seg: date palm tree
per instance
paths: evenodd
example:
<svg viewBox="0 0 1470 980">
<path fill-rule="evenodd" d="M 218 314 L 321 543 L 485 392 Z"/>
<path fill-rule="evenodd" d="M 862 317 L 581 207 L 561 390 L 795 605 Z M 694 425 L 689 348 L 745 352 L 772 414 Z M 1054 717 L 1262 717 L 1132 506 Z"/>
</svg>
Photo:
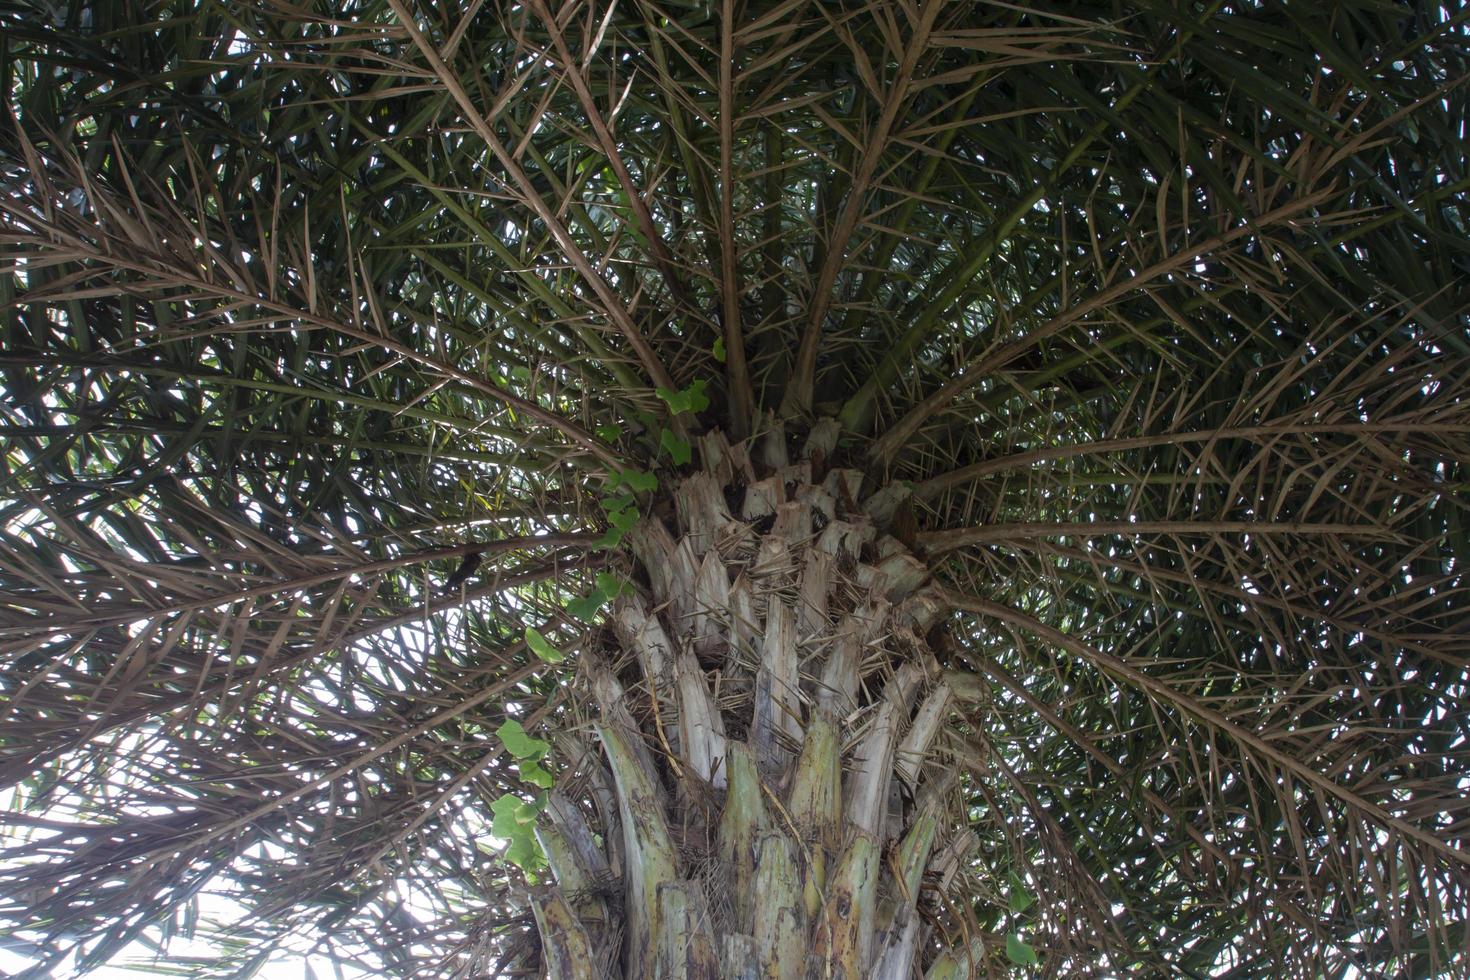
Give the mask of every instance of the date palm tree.
<svg viewBox="0 0 1470 980">
<path fill-rule="evenodd" d="M 1470 608 L 1464 578 L 1470 455 L 1470 13 L 1432 4 L 1243 2 L 1028 4 L 931 0 L 14 0 L 0 5 L 7 114 L 0 143 L 3 468 L 0 472 L 0 780 L 5 788 L 0 937 L 40 975 L 201 940 L 154 969 L 223 976 L 255 971 L 285 951 L 379 977 L 1432 977 L 1470 972 Z"/>
</svg>

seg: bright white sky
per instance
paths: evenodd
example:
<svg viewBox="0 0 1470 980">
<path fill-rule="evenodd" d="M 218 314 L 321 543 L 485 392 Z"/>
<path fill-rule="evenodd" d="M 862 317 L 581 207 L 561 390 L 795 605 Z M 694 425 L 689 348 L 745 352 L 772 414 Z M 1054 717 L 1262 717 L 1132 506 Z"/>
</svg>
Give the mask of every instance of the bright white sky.
<svg viewBox="0 0 1470 980">
<path fill-rule="evenodd" d="M 353 969 L 339 969 L 327 958 L 319 955 L 310 957 L 310 970 L 306 958 L 282 951 L 267 961 L 256 975 L 261 980 L 360 980 L 370 980 L 372 975 Z M 137 980 L 141 977 L 155 977 L 160 975 L 156 967 L 161 961 L 154 951 L 142 943 L 134 943 L 116 957 L 112 964 L 95 969 L 83 975 L 89 980 Z M 0 975 L 12 975 L 35 965 L 34 960 L 0 948 Z M 214 953 L 207 943 L 179 938 L 170 943 L 170 953 L 177 956 L 187 955 L 208 956 Z M 74 964 L 69 963 L 56 974 L 56 978 L 83 976 L 76 973 Z"/>
</svg>

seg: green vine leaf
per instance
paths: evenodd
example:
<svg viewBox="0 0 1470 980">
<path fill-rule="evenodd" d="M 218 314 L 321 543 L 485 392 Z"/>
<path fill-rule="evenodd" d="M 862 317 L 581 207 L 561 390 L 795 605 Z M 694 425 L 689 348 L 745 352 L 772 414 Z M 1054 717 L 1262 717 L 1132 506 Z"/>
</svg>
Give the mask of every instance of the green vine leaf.
<svg viewBox="0 0 1470 980">
<path fill-rule="evenodd" d="M 528 735 L 519 721 L 515 719 L 507 719 L 496 731 L 497 736 L 510 754 L 518 760 L 538 761 L 546 755 L 550 747 L 548 742 Z"/>
<path fill-rule="evenodd" d="M 524 762 L 518 766 L 521 777 L 528 782 L 542 789 L 551 789 L 555 782 L 555 777 L 548 771 L 535 762 Z"/>
<path fill-rule="evenodd" d="M 544 856 L 533 833 L 528 832 L 521 836 L 511 839 L 504 856 L 509 861 L 519 867 L 530 876 L 546 867 Z"/>
<path fill-rule="evenodd" d="M 601 571 L 596 574 L 595 579 L 597 590 L 605 596 L 605 600 L 631 594 L 635 591 L 630 584 L 620 577 L 608 572 Z"/>
<path fill-rule="evenodd" d="M 539 870 L 545 866 L 545 859 L 534 833 L 535 821 L 545 805 L 544 797 L 530 803 L 513 794 L 507 793 L 493 802 L 490 807 L 493 814 L 491 834 L 508 842 L 504 858 L 529 873 Z"/>
<path fill-rule="evenodd" d="M 1026 884 L 1015 871 L 1008 871 L 1008 903 L 1011 913 L 1023 913 L 1035 903 L 1036 898 L 1029 890 Z"/>
<path fill-rule="evenodd" d="M 537 803 L 525 801 L 513 793 L 506 793 L 491 803 L 491 809 L 494 818 L 492 823 L 491 832 L 494 836 L 507 839 L 517 836 L 523 828 L 532 825 L 539 814 L 540 808 Z"/>
<path fill-rule="evenodd" d="M 631 585 L 617 576 L 607 572 L 597 572 L 594 589 L 586 595 L 572 600 L 566 606 L 568 613 L 581 621 L 591 623 L 608 601 L 622 595 L 630 594 L 634 591 Z M 614 529 L 621 534 L 620 528 Z"/>
<path fill-rule="evenodd" d="M 641 516 L 641 512 L 634 503 L 634 498 L 630 492 L 614 497 L 603 498 L 601 502 L 603 507 L 607 512 L 608 521 L 612 526 L 593 547 L 600 549 L 609 550 L 619 546 L 624 536 L 637 522 Z"/>
<path fill-rule="evenodd" d="M 619 510 L 611 511 L 608 515 L 609 522 L 617 529 L 624 532 L 629 530 L 635 525 L 641 514 L 638 507 L 634 506 Z"/>
<path fill-rule="evenodd" d="M 637 469 L 623 469 L 615 472 L 607 487 L 612 491 L 620 486 L 626 486 L 637 492 L 650 492 L 657 488 L 658 482 L 656 475 Z"/>
<path fill-rule="evenodd" d="M 679 438 L 670 430 L 664 429 L 661 434 L 660 442 L 662 447 L 669 455 L 675 464 L 680 466 L 688 464 L 692 459 L 692 447 L 688 442 Z"/>
<path fill-rule="evenodd" d="M 688 412 L 699 412 L 708 408 L 710 403 L 705 391 L 707 382 L 703 380 L 696 380 L 680 392 L 661 387 L 656 388 L 656 395 L 666 403 L 671 414 L 677 415 Z"/>
<path fill-rule="evenodd" d="M 1009 960 L 1016 965 L 1025 966 L 1034 965 L 1039 962 L 1039 958 L 1035 950 L 1016 933 L 1009 933 L 1006 939 L 1006 954 Z"/>
<path fill-rule="evenodd" d="M 602 498 L 600 502 L 602 508 L 610 513 L 618 511 L 635 506 L 635 497 L 630 493 L 624 493 L 614 497 L 611 496 Z"/>
<path fill-rule="evenodd" d="M 526 643 L 532 652 L 542 661 L 553 664 L 562 662 L 565 658 L 565 654 L 550 643 L 540 631 L 531 627 L 527 627 L 525 634 Z"/>
<path fill-rule="evenodd" d="M 594 590 L 588 595 L 571 600 L 566 607 L 568 613 L 575 618 L 587 623 L 592 623 L 605 603 L 608 597 L 600 590 Z"/>
</svg>

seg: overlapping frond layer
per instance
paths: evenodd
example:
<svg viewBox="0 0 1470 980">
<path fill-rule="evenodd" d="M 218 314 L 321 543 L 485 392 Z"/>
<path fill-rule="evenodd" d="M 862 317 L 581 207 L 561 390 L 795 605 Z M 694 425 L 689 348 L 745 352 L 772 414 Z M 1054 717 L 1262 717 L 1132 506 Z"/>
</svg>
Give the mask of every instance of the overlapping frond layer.
<svg viewBox="0 0 1470 980">
<path fill-rule="evenodd" d="M 140 936 L 213 935 L 223 969 L 318 945 L 371 972 L 422 976 L 536 960 L 522 873 L 488 856 L 495 803 L 534 796 L 500 726 L 573 728 L 597 713 L 551 660 L 597 639 L 599 570 L 629 573 L 622 536 L 672 519 L 698 437 L 718 427 L 763 467 L 811 432 L 830 462 L 863 475 L 852 496 L 942 584 L 955 617 L 933 648 L 959 698 L 942 720 L 975 847 L 954 858 L 966 906 L 933 913 L 980 930 L 965 969 L 1002 971 L 1036 953 L 1052 975 L 1462 975 L 1467 968 L 1470 609 L 1464 580 L 1470 417 L 1469 13 L 1380 2 L 1024 5 L 927 0 L 565 1 L 18 1 L 0 8 L 0 82 L 12 111 L 0 137 L 0 513 L 0 777 L 7 789 L 6 940 L 39 956 L 100 962 Z M 567 784 L 580 762 L 553 754 L 544 764 Z"/>
</svg>

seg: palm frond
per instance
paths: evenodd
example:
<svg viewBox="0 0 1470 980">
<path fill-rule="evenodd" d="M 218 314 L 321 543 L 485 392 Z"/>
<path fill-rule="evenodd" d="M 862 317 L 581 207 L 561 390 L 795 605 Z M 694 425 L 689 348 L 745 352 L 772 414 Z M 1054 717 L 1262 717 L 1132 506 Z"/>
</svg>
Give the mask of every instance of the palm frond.
<svg viewBox="0 0 1470 980">
<path fill-rule="evenodd" d="M 954 616 L 933 638 L 958 701 L 936 735 L 961 803 L 935 919 L 974 930 L 945 944 L 993 973 L 1024 922 L 1050 976 L 1463 976 L 1467 968 L 1470 609 L 1464 577 L 1470 449 L 1469 13 L 1384 3 L 1031 5 L 923 0 L 508 3 L 20 0 L 0 7 L 0 70 L 11 113 L 0 139 L 0 510 L 0 784 L 7 788 L 0 935 L 44 970 L 205 936 L 215 952 L 178 969 L 223 975 L 290 951 L 378 975 L 494 975 L 538 963 L 527 879 L 490 840 L 494 801 L 534 791 L 496 733 L 508 718 L 552 737 L 557 801 L 610 798 L 582 736 L 599 718 L 582 676 L 538 657 L 526 630 L 588 665 L 604 633 L 580 617 L 602 571 L 639 575 L 617 521 L 668 519 L 689 455 L 745 439 L 763 480 L 804 465 L 850 467 L 854 500 L 927 564 Z"/>
</svg>

